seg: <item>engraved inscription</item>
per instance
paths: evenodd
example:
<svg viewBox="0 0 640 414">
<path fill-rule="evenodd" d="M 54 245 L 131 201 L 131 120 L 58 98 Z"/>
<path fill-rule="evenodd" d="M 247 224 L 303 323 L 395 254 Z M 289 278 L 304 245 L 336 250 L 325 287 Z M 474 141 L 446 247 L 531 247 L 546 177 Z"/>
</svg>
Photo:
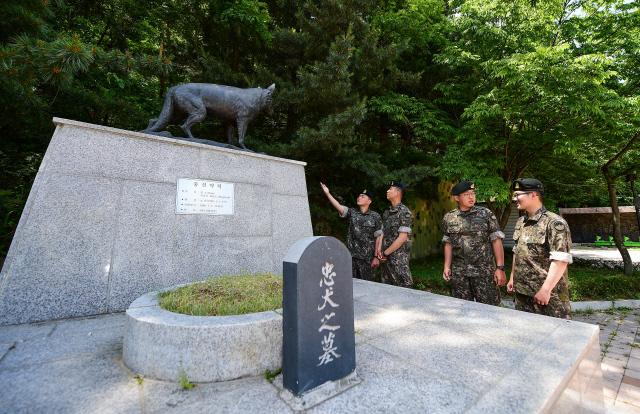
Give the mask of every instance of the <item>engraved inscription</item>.
<svg viewBox="0 0 640 414">
<path fill-rule="evenodd" d="M 177 183 L 176 204 L 176 214 L 194 214 L 217 215 L 234 215 L 234 184 L 230 183 L 196 179 L 179 178 Z"/>
</svg>

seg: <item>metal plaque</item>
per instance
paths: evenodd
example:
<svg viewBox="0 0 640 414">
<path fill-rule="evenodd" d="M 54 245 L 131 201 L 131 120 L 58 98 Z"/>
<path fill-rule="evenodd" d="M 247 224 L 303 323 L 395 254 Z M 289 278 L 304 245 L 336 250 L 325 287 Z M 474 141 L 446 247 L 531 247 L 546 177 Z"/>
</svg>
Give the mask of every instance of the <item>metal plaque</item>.
<svg viewBox="0 0 640 414">
<path fill-rule="evenodd" d="M 180 178 L 177 183 L 176 206 L 176 214 L 195 214 L 218 215 L 234 215 L 234 183 L 219 182 L 199 179 L 194 179 Z"/>
</svg>

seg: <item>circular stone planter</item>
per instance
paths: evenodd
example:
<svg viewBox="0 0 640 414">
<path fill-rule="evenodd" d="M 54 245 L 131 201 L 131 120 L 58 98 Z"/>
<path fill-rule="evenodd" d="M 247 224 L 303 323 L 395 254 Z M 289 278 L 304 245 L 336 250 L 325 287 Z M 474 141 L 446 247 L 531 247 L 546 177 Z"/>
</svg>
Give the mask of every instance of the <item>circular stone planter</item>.
<svg viewBox="0 0 640 414">
<path fill-rule="evenodd" d="M 158 301 L 158 292 L 152 292 L 137 299 L 128 307 L 123 348 L 123 360 L 130 369 L 147 377 L 177 382 L 184 374 L 190 382 L 210 382 L 230 380 L 245 376 L 261 375 L 267 370 L 276 370 L 282 366 L 282 321 L 281 310 L 229 316 L 192 316 L 170 312 L 160 307 Z"/>
</svg>

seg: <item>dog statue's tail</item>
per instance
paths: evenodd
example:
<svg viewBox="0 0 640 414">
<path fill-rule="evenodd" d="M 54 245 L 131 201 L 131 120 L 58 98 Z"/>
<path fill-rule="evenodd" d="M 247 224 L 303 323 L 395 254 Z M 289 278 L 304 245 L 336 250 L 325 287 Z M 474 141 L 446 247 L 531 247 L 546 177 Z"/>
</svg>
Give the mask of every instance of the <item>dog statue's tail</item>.
<svg viewBox="0 0 640 414">
<path fill-rule="evenodd" d="M 157 119 L 151 119 L 147 128 L 144 132 L 158 132 L 163 130 L 171 121 L 173 109 L 173 104 L 174 94 L 176 86 L 169 88 L 166 94 L 162 110 Z"/>
</svg>

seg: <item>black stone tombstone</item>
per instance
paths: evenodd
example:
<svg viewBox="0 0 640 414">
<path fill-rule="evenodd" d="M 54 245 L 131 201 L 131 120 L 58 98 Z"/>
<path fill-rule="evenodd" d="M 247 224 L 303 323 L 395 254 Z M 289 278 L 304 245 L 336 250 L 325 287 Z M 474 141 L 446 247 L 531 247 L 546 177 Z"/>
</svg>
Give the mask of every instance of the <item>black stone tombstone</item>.
<svg viewBox="0 0 640 414">
<path fill-rule="evenodd" d="M 283 261 L 284 286 L 283 291 L 283 385 L 295 395 L 308 391 L 326 382 L 343 378 L 355 370 L 355 347 L 352 268 L 350 252 L 340 241 L 332 237 L 309 237 L 297 241 L 289 250 Z"/>
</svg>

